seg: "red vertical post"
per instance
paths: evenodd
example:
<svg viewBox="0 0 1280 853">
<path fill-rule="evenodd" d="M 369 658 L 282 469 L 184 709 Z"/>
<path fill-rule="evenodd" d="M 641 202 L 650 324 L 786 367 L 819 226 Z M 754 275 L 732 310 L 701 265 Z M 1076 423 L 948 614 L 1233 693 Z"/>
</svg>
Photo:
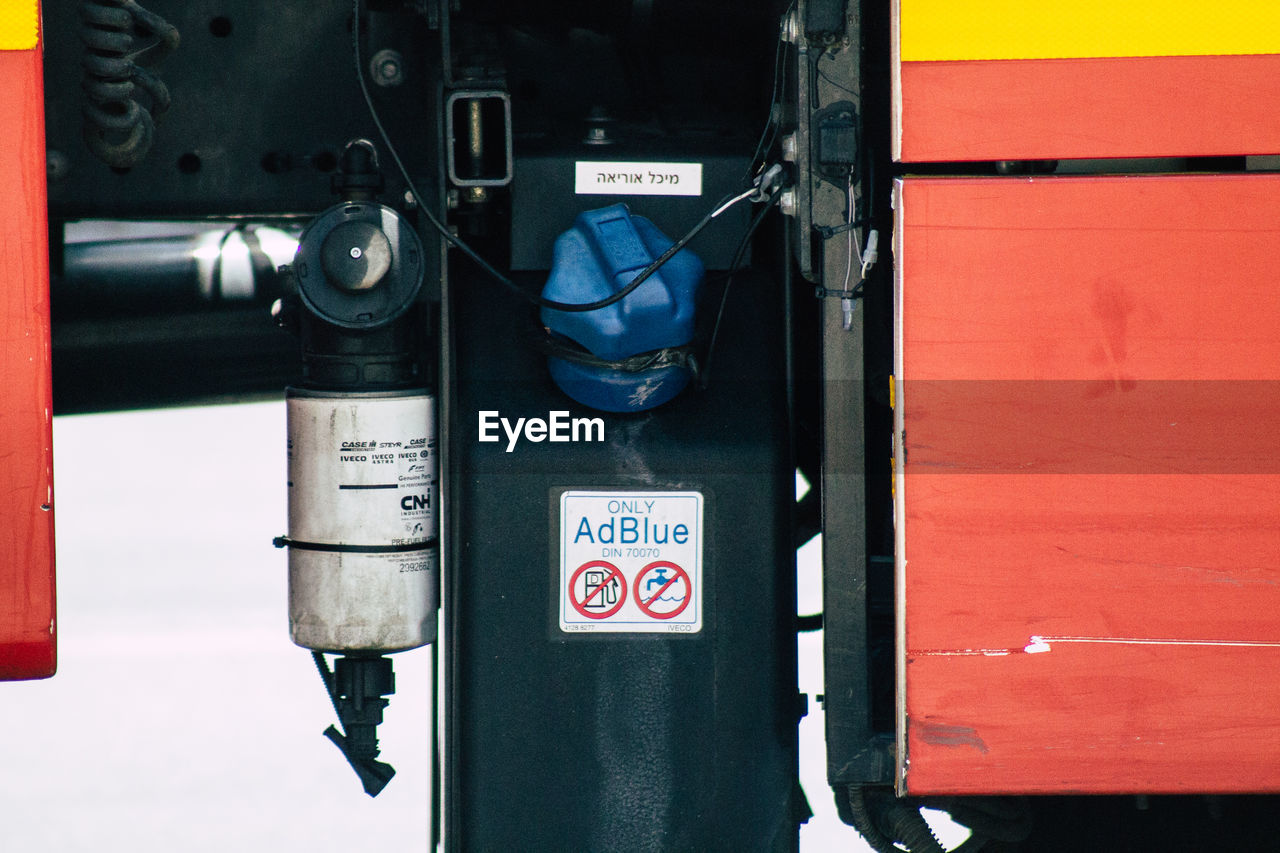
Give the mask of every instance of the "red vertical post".
<svg viewBox="0 0 1280 853">
<path fill-rule="evenodd" d="M 0 206 L 0 681 L 51 677 L 56 667 L 56 650 L 51 409 L 51 362 L 45 144 L 41 44 L 33 31 L 30 46 L 0 50 L 0 185 L 5 189 L 5 203 Z M 34 0 L 27 12 L 36 23 Z M 7 36 L 14 22 L 4 21 Z M 5 13 L 21 18 L 21 11 Z"/>
</svg>

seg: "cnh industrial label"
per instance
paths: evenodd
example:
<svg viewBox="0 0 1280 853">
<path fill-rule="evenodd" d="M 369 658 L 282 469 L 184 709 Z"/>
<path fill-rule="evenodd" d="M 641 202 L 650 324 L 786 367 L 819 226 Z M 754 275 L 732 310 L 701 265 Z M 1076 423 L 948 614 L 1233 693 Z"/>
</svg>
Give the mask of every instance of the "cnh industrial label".
<svg viewBox="0 0 1280 853">
<path fill-rule="evenodd" d="M 697 633 L 702 628 L 703 496 L 697 492 L 624 492 L 566 491 L 560 497 L 560 562 L 557 594 L 559 630 L 575 633 Z"/>
</svg>

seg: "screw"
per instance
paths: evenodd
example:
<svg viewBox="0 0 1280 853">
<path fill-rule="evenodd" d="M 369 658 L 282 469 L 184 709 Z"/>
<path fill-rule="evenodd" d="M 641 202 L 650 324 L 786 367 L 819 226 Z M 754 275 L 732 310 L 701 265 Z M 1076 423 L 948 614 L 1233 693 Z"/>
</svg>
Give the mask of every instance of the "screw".
<svg viewBox="0 0 1280 853">
<path fill-rule="evenodd" d="M 783 191 L 779 199 L 779 208 L 781 213 L 786 216 L 793 217 L 797 215 L 798 211 L 798 201 L 794 188 L 790 188 Z"/>
<path fill-rule="evenodd" d="M 385 87 L 398 86 L 404 82 L 404 60 L 399 52 L 391 49 L 382 49 L 374 54 L 370 61 L 370 71 L 375 84 Z"/>
<path fill-rule="evenodd" d="M 49 181 L 56 181 L 65 177 L 70 170 L 70 162 L 67 156 L 59 151 L 51 149 L 47 151 L 47 177 Z"/>
<path fill-rule="evenodd" d="M 591 106 L 586 119 L 588 130 L 583 142 L 589 145 L 611 145 L 614 141 L 609 132 L 609 126 L 614 120 L 606 108 L 600 105 Z"/>
<path fill-rule="evenodd" d="M 797 157 L 797 141 L 795 133 L 783 135 L 781 142 L 781 155 L 783 160 L 789 162 L 795 162 Z"/>
<path fill-rule="evenodd" d="M 351 258 L 358 259 L 362 257 L 362 250 L 358 247 L 352 247 L 349 252 Z"/>
</svg>

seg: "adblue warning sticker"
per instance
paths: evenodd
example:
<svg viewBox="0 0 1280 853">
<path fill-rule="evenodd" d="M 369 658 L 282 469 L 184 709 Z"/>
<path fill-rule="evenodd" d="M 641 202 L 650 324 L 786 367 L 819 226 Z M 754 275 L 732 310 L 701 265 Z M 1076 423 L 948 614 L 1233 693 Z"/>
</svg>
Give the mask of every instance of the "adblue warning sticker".
<svg viewBox="0 0 1280 853">
<path fill-rule="evenodd" d="M 698 492 L 628 492 L 566 491 L 560 495 L 559 535 L 560 555 L 557 593 L 559 626 L 563 632 L 697 633 L 702 629 L 703 541 L 703 495 Z"/>
</svg>

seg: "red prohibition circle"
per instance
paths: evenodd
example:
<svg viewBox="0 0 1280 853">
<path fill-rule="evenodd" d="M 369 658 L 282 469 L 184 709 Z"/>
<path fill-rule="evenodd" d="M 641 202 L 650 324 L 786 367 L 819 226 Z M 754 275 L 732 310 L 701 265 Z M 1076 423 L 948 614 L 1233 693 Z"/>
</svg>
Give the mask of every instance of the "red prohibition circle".
<svg viewBox="0 0 1280 853">
<path fill-rule="evenodd" d="M 634 583 L 634 591 L 636 604 L 646 615 L 652 618 L 662 620 L 672 619 L 684 611 L 688 605 L 693 593 L 692 584 L 686 571 L 678 565 L 669 561 L 653 561 L 643 567 L 636 576 Z M 679 580 L 683 580 L 686 587 L 687 593 L 683 601 L 676 608 L 669 612 L 656 612 L 648 606 L 657 600 L 664 591 Z M 640 589 L 640 584 L 645 575 L 651 570 L 660 567 L 668 568 L 675 571 L 675 575 L 661 587 L 646 601 L 642 596 Z"/>
<path fill-rule="evenodd" d="M 568 590 L 570 602 L 578 613 L 587 618 L 595 620 L 605 619 L 617 613 L 625 603 L 627 596 L 627 585 L 625 577 L 617 566 L 603 560 L 593 560 L 578 567 L 570 578 Z M 615 578 L 619 579 L 621 593 L 615 605 L 607 611 L 591 612 L 586 609 L 588 602 L 608 583 Z M 576 583 L 584 572 L 592 568 L 605 568 L 610 570 L 610 576 L 580 603 L 576 595 Z"/>
</svg>

